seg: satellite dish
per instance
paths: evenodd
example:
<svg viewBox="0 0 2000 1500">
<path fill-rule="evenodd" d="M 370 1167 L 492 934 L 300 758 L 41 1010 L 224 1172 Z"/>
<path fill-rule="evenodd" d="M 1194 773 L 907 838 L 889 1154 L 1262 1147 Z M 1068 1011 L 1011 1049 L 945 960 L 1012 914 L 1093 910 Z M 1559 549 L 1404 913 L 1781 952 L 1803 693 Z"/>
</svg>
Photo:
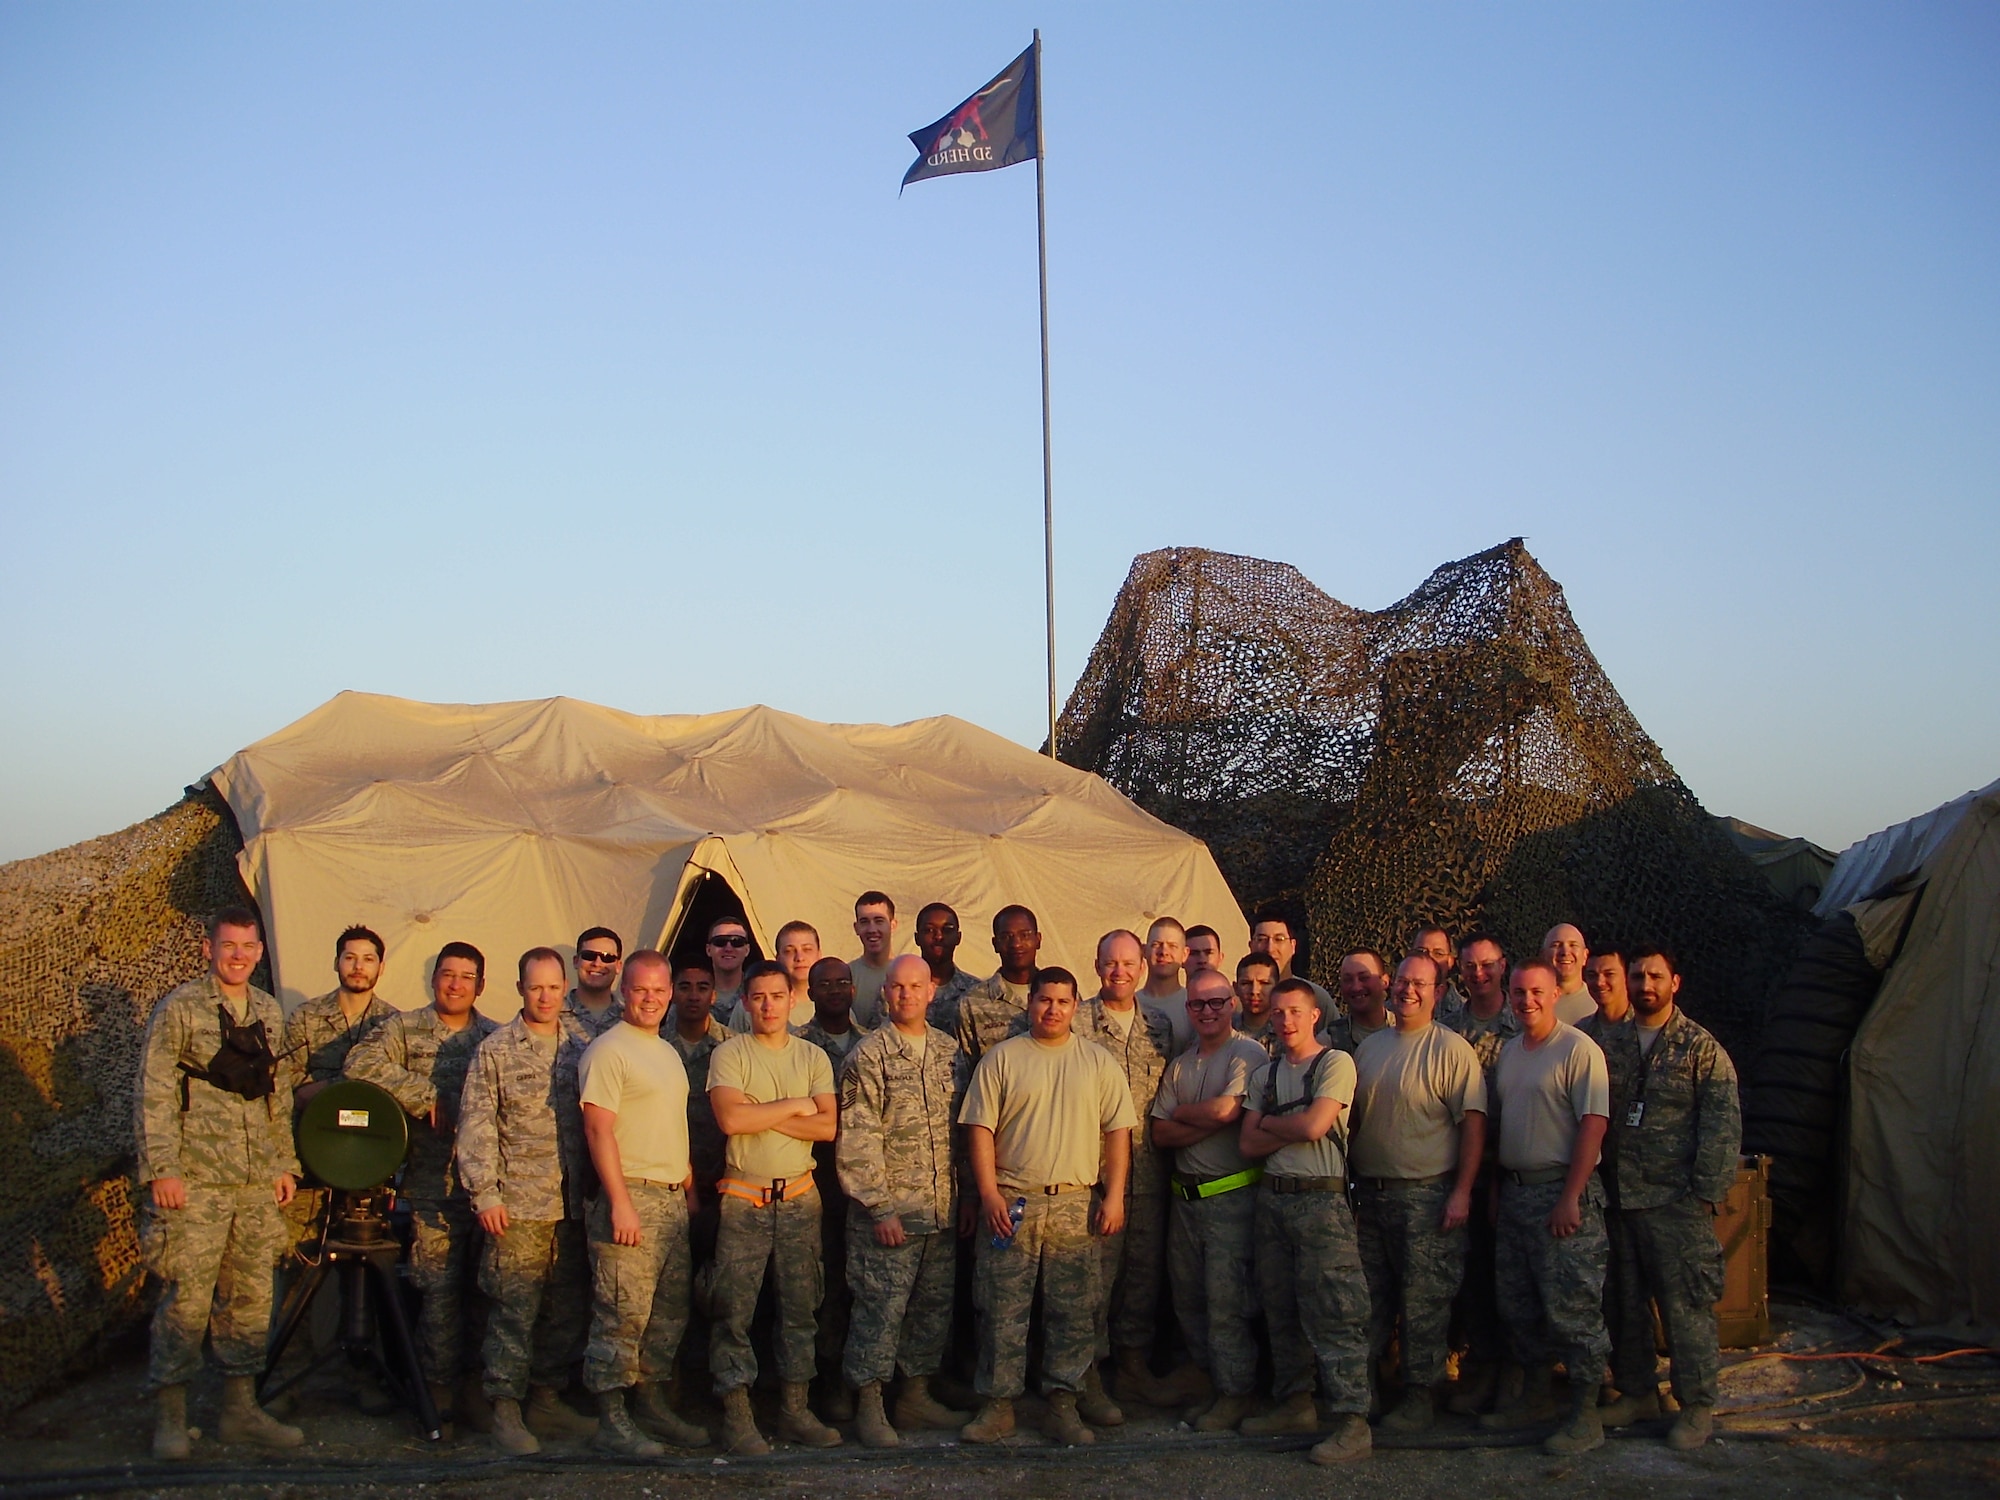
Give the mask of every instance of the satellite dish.
<svg viewBox="0 0 2000 1500">
<path fill-rule="evenodd" d="M 408 1117 L 394 1097 L 376 1085 L 353 1079 L 345 1079 L 330 1084 L 309 1100 L 296 1125 L 295 1138 L 298 1157 L 308 1173 L 319 1183 L 338 1190 L 363 1191 L 384 1185 L 401 1166 L 409 1145 Z"/>
</svg>

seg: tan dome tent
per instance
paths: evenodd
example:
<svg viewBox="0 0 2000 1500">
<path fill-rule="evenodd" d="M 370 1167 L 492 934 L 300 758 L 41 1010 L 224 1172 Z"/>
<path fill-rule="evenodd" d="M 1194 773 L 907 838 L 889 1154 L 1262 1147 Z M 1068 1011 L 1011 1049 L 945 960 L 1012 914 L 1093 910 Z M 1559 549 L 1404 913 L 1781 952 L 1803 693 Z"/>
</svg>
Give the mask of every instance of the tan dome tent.
<svg viewBox="0 0 2000 1500">
<path fill-rule="evenodd" d="M 896 900 L 904 950 L 923 902 L 948 901 L 963 924 L 962 967 L 988 973 L 995 961 L 986 937 L 995 911 L 1016 901 L 1036 910 L 1044 933 L 1043 959 L 1088 976 L 1095 938 L 1110 927 L 1144 928 L 1158 914 L 1215 926 L 1235 953 L 1248 944 L 1245 920 L 1205 845 L 1142 811 L 1105 782 L 949 716 L 896 726 L 820 724 L 762 707 L 705 715 L 639 716 L 564 698 L 491 705 L 437 705 L 349 692 L 239 753 L 213 775 L 241 827 L 243 875 L 270 920 L 275 981 L 288 1006 L 331 986 L 333 939 L 350 922 L 373 926 L 390 945 L 383 997 L 406 1009 L 424 1003 L 428 957 L 448 939 L 474 942 L 490 960 L 484 1009 L 512 1016 L 512 959 L 529 945 L 568 946 L 586 925 L 610 925 L 632 946 L 693 942 L 704 912 L 739 903 L 763 952 L 786 920 L 812 922 L 830 953 L 851 954 L 853 897 L 876 887 Z"/>
</svg>

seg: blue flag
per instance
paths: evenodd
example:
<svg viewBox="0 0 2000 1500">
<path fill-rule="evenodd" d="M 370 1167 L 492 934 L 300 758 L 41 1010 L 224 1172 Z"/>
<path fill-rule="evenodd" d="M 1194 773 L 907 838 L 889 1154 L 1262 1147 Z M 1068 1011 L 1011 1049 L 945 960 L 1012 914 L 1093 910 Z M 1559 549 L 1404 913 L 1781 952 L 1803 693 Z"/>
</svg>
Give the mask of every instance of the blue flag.
<svg viewBox="0 0 2000 1500">
<path fill-rule="evenodd" d="M 992 170 L 1035 159 L 1038 155 L 1038 84 L 1035 49 L 1031 45 L 990 82 L 939 120 L 909 135 L 920 155 L 906 173 L 902 184 L 942 175 Z"/>
</svg>

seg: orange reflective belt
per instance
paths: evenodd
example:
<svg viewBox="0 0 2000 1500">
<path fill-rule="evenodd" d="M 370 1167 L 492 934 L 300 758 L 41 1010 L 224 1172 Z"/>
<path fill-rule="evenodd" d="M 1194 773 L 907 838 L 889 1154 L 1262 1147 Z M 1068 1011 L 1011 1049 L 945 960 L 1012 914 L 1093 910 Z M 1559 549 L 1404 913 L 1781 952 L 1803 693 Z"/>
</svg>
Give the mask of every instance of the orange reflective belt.
<svg viewBox="0 0 2000 1500">
<path fill-rule="evenodd" d="M 722 1194 L 740 1198 L 760 1207 L 768 1205 L 774 1201 L 790 1201 L 813 1189 L 815 1184 L 812 1175 L 808 1174 L 796 1178 L 780 1179 L 762 1187 L 741 1180 L 725 1177 L 718 1180 L 716 1189 Z"/>
</svg>

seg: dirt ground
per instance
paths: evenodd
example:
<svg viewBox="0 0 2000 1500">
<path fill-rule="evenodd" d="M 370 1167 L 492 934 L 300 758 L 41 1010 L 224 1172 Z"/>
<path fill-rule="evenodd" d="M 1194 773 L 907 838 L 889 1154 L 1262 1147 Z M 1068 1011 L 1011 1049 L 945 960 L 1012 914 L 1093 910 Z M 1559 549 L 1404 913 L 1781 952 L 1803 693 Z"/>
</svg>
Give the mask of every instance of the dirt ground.
<svg viewBox="0 0 2000 1500">
<path fill-rule="evenodd" d="M 1613 1435 L 1602 1450 L 1570 1460 L 1547 1457 L 1533 1441 L 1480 1432 L 1470 1418 L 1445 1417 L 1422 1446 L 1381 1440 L 1372 1459 L 1337 1472 L 1314 1468 L 1303 1453 L 1309 1442 L 1198 1435 L 1168 1415 L 1133 1406 L 1129 1421 L 1088 1448 L 1058 1449 L 1031 1431 L 1034 1403 L 1022 1403 L 1023 1432 L 998 1449 L 974 1449 L 943 1433 L 912 1434 L 892 1453 L 847 1447 L 815 1453 L 780 1445 L 769 1458 L 724 1460 L 706 1452 L 645 1464 L 609 1460 L 576 1443 L 552 1443 L 539 1458 L 507 1460 L 477 1435 L 437 1446 L 421 1441 L 405 1418 L 364 1416 L 350 1404 L 338 1370 L 308 1384 L 291 1418 L 308 1432 L 304 1449 L 273 1458 L 199 1439 L 189 1464 L 159 1465 L 148 1456 L 151 1416 L 138 1349 L 12 1415 L 0 1440 L 0 1500 L 95 1494 L 169 1494 L 190 1490 L 290 1497 L 420 1495 L 429 1500 L 662 1500 L 755 1495 L 820 1500 L 878 1497 L 1132 1497 L 1143 1500 L 1214 1496 L 1527 1497 L 1701 1497 L 1705 1500 L 1824 1500 L 1829 1495 L 1931 1500 L 2000 1495 L 2000 1367 L 1989 1360 L 1920 1367 L 1774 1359 L 1776 1353 L 1873 1348 L 1878 1341 L 1834 1316 L 1794 1307 L 1776 1343 L 1726 1356 L 1722 1423 L 1708 1447 L 1684 1456 L 1665 1448 L 1663 1424 Z M 193 1390 L 190 1421 L 212 1431 L 219 1391 L 213 1376 Z"/>
</svg>

